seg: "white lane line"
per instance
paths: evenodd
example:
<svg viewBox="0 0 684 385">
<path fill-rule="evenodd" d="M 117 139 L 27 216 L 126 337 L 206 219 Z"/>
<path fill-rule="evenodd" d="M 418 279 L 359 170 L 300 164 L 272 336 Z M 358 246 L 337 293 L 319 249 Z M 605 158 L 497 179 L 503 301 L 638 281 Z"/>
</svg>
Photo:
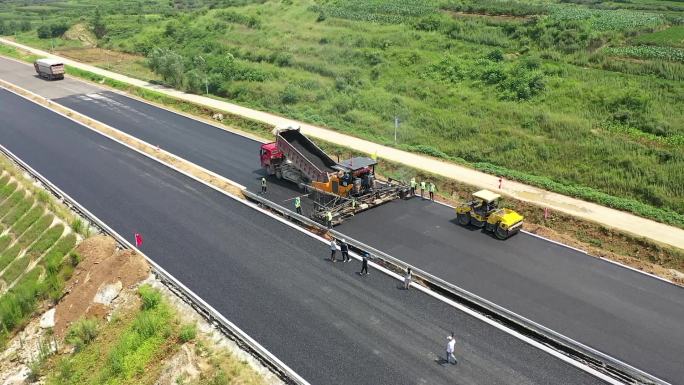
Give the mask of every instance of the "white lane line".
<svg viewBox="0 0 684 385">
<path fill-rule="evenodd" d="M 412 282 L 411 286 L 416 287 L 423 292 L 473 317 L 545 352 L 571 365 L 611 384 L 617 385 L 622 383 L 590 367 L 515 331 L 443 296 L 433 292 Z M 154 157 L 117 139 L 92 128 L 61 113 L 50 109 L 10 90 L 8 90 L 25 99 L 91 130 L 140 154 L 213 189 L 282 223 L 325 244 L 329 244 L 329 240 L 312 233 L 273 213 L 264 209 L 253 203 L 242 199 L 233 194 L 222 190 L 172 165 Z M 402 281 L 403 277 L 369 261 L 369 265 L 393 278 Z M 361 258 L 354 253 L 350 252 L 357 260 Z"/>
</svg>

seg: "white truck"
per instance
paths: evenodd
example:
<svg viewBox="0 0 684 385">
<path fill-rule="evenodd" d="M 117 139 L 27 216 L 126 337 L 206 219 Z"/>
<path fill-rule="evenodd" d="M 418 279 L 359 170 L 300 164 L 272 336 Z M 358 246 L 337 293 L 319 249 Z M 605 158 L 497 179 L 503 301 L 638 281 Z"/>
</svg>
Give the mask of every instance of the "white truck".
<svg viewBox="0 0 684 385">
<path fill-rule="evenodd" d="M 63 79 L 65 71 L 64 65 L 61 61 L 53 59 L 39 59 L 34 62 L 34 67 L 37 73 L 40 77 L 45 78 L 49 80 Z"/>
</svg>

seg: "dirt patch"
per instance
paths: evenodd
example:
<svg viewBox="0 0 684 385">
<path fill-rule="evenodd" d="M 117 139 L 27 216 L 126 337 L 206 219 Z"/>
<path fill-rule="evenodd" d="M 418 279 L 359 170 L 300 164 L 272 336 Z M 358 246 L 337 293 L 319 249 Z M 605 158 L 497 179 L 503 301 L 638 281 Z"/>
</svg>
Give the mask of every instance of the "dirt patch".
<svg viewBox="0 0 684 385">
<path fill-rule="evenodd" d="M 70 59 L 94 65 L 99 65 L 108 64 L 113 65 L 144 60 L 144 57 L 121 52 L 92 47 L 86 48 L 66 48 L 55 51 L 57 55 L 66 57 Z"/>
<path fill-rule="evenodd" d="M 80 41 L 84 46 L 89 47 L 93 47 L 97 45 L 97 39 L 96 37 L 86 24 L 82 23 L 75 24 L 64 33 L 63 38 L 69 40 Z"/>
<path fill-rule="evenodd" d="M 124 288 L 130 288 L 149 276 L 149 267 L 145 260 L 139 255 L 130 250 L 117 250 L 115 241 L 111 237 L 103 236 L 96 236 L 85 240 L 77 247 L 76 251 L 82 258 L 72 277 L 66 285 L 66 296 L 57 305 L 55 324 L 55 334 L 62 339 L 71 323 L 83 317 L 103 319 L 110 313 L 111 306 L 92 302 L 99 290 L 105 285 L 120 282 Z"/>
</svg>

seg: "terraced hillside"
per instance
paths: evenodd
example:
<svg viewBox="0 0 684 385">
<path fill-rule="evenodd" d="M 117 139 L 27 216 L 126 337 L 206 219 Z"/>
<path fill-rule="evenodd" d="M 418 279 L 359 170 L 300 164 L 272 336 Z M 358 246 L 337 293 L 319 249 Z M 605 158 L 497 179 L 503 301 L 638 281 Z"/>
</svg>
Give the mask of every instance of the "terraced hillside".
<svg viewBox="0 0 684 385">
<path fill-rule="evenodd" d="M 26 181 L 19 180 L 3 169 L 0 180 L 0 345 L 16 329 L 22 326 L 33 313 L 38 302 L 43 299 L 58 300 L 61 296 L 64 283 L 70 276 L 79 259 L 78 255 L 71 252 L 82 237 L 49 210 L 48 203 L 51 197 L 44 192 L 38 192 L 26 188 Z"/>
</svg>

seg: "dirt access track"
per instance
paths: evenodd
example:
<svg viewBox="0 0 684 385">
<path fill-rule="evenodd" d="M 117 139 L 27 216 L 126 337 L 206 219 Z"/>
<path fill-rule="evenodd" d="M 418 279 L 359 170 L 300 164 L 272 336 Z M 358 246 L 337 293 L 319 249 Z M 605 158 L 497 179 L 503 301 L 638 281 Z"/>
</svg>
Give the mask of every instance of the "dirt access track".
<svg viewBox="0 0 684 385">
<path fill-rule="evenodd" d="M 38 55 L 61 60 L 68 65 L 141 88 L 161 93 L 188 102 L 219 111 L 223 111 L 256 121 L 277 126 L 299 126 L 305 135 L 386 159 L 390 161 L 435 174 L 481 188 L 495 189 L 502 194 L 516 199 L 587 220 L 634 235 L 648 238 L 660 243 L 684 249 L 684 230 L 624 212 L 537 188 L 513 181 L 505 181 L 502 188 L 498 190 L 498 177 L 426 156 L 412 153 L 381 145 L 324 128 L 293 120 L 273 114 L 202 96 L 189 94 L 173 89 L 153 84 L 62 57 L 5 39 L 0 39 L 0 43 Z"/>
</svg>

